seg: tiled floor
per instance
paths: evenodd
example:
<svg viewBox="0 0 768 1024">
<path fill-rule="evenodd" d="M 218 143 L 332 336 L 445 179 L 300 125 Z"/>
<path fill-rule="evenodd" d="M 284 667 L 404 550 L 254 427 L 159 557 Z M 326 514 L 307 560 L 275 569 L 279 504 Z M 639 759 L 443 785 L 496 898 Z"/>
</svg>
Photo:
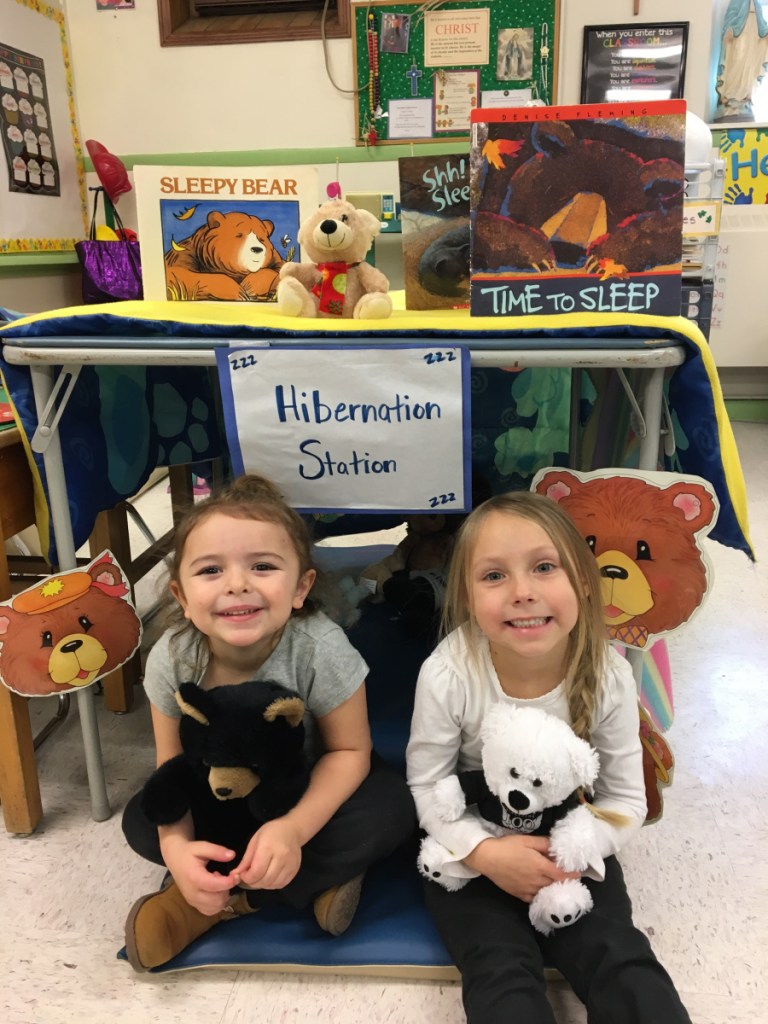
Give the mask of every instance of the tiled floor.
<svg viewBox="0 0 768 1024">
<path fill-rule="evenodd" d="M 46 1024 L 159 1021 L 163 1024 L 290 1024 L 328 1019 L 338 1024 L 396 1022 L 400 1024 L 458 1024 L 463 1021 L 458 986 L 426 982 L 211 971 L 162 976 L 138 976 L 115 958 L 127 909 L 136 896 L 157 886 L 161 871 L 137 859 L 124 845 L 119 825 L 121 807 L 153 766 L 149 713 L 143 700 L 136 711 L 123 718 L 98 711 L 113 817 L 101 823 L 92 822 L 76 713 L 38 753 L 46 819 L 33 836 L 24 839 L 0 833 L 0 966 L 0 1008 L 5 1024 Z M 768 622 L 768 572 L 763 561 L 754 566 L 741 553 L 709 544 L 717 578 L 713 596 L 687 629 L 669 642 L 676 685 L 677 716 L 669 737 L 677 759 L 674 784 L 667 792 L 663 821 L 643 831 L 622 856 L 640 927 L 646 930 L 681 991 L 696 1024 L 758 1024 L 768 1019 L 768 678 L 764 631 Z M 753 540 L 759 556 L 768 550 L 768 425 L 736 424 L 736 432 L 747 479 Z M 551 989 L 560 1024 L 581 1024 L 587 1019 L 582 1008 L 562 984 Z M 164 485 L 146 500 L 149 507 L 164 496 Z M 139 601 L 149 602 L 151 587 L 144 586 Z"/>
</svg>

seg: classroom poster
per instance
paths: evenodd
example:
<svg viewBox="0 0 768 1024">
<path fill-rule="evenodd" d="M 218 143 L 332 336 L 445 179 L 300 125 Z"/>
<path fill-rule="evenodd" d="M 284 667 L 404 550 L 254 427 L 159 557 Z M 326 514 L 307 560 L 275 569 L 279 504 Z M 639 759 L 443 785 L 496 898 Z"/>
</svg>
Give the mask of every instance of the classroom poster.
<svg viewBox="0 0 768 1024">
<path fill-rule="evenodd" d="M 471 270 L 470 307 L 472 315 L 552 315 L 581 312 L 644 313 L 679 315 L 681 307 L 682 230 L 685 180 L 684 165 L 685 102 L 675 100 L 667 102 L 476 110 L 472 115 L 471 164 Z"/>
<path fill-rule="evenodd" d="M 725 172 L 723 201 L 727 205 L 739 206 L 768 203 L 768 128 L 732 128 L 719 133 L 718 150 L 725 163 Z"/>
<path fill-rule="evenodd" d="M 304 512 L 465 511 L 471 506 L 471 484 L 469 430 L 469 349 L 418 345 L 362 347 L 347 344 L 335 346 L 269 348 L 257 345 L 216 350 L 228 445 L 235 474 L 256 470 L 273 480 L 292 505 Z"/>
<path fill-rule="evenodd" d="M 585 26 L 584 31 L 581 103 L 620 102 L 624 100 L 637 100 L 644 96 L 649 100 L 663 100 L 683 97 L 687 44 L 688 22 L 657 24 L 628 24 L 612 26 Z"/>
<path fill-rule="evenodd" d="M 0 0 L 0 211 L 0 253 L 71 250 L 87 231 L 85 181 L 74 104 L 72 77 L 64 16 L 59 6 L 35 0 Z"/>
<path fill-rule="evenodd" d="M 259 302 L 274 301 L 280 268 L 285 262 L 300 261 L 300 249 L 297 239 L 300 225 L 318 205 L 318 168 L 307 166 L 250 167 L 135 166 L 134 173 L 145 299 L 179 301 L 232 301 Z"/>
<path fill-rule="evenodd" d="M 61 192 L 44 60 L 38 56 L 5 45 L 0 41 L 0 104 L 2 108 L 2 141 L 11 192 L 60 196 Z"/>
</svg>

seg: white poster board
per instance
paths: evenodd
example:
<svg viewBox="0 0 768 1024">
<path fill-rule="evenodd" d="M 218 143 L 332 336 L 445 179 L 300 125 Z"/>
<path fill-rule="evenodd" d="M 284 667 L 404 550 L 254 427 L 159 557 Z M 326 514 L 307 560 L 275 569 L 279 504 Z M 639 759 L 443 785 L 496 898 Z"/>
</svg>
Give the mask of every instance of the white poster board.
<svg viewBox="0 0 768 1024">
<path fill-rule="evenodd" d="M 0 253 L 73 250 L 76 242 L 84 238 L 87 230 L 85 179 L 76 120 L 71 69 L 64 14 L 57 0 L 49 4 L 36 0 L 0 0 L 0 209 Z"/>
<path fill-rule="evenodd" d="M 338 346 L 272 349 L 256 346 L 218 350 L 217 355 L 228 443 L 235 473 L 257 472 L 271 479 L 294 507 L 305 512 L 464 511 L 471 507 L 469 424 L 469 353 L 467 349 L 412 346 L 362 347 Z"/>
</svg>

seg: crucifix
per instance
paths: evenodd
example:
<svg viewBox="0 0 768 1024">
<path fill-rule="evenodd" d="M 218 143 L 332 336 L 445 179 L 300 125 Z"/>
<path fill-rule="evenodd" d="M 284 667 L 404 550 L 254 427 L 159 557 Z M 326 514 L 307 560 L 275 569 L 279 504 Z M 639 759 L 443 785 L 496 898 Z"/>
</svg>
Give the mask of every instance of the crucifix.
<svg viewBox="0 0 768 1024">
<path fill-rule="evenodd" d="M 411 96 L 417 96 L 418 92 L 418 80 L 422 77 L 423 73 L 414 63 L 409 70 L 404 74 L 410 79 L 411 87 Z"/>
</svg>

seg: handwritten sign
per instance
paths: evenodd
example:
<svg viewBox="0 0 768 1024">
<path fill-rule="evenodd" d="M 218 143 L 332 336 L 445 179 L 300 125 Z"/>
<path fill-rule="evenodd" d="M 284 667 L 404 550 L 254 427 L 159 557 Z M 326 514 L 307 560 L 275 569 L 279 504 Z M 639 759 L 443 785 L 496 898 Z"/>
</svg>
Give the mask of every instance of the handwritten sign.
<svg viewBox="0 0 768 1024">
<path fill-rule="evenodd" d="M 416 345 L 366 348 L 349 347 L 231 348 L 217 353 L 228 444 L 236 473 L 259 472 L 274 481 L 295 508 L 309 512 L 398 510 L 404 512 L 465 510 L 470 506 L 468 349 Z"/>
<path fill-rule="evenodd" d="M 712 199 L 686 199 L 684 201 L 683 226 L 683 235 L 687 237 L 705 237 L 719 234 L 721 204 L 720 200 Z"/>
</svg>

